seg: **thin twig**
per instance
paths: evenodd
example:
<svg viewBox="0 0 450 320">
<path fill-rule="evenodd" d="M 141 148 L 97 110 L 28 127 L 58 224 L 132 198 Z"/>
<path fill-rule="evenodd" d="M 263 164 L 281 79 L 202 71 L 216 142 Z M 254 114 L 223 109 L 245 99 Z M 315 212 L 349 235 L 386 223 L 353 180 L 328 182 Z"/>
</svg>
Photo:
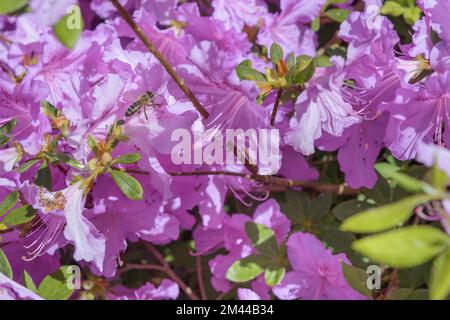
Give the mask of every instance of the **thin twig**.
<svg viewBox="0 0 450 320">
<path fill-rule="evenodd" d="M 169 172 L 169 175 L 174 177 L 189 176 L 228 176 L 239 177 L 251 180 L 271 186 L 276 186 L 286 188 L 293 188 L 297 187 L 321 193 L 330 193 L 345 196 L 353 196 L 358 194 L 358 190 L 348 187 L 344 184 L 338 185 L 321 183 L 319 182 L 311 182 L 295 180 L 272 176 L 265 176 L 254 173 L 245 173 L 226 171 L 198 170 L 199 171 L 181 172 Z M 133 169 L 126 169 L 124 172 L 145 175 L 150 175 L 150 172 Z M 253 165 L 246 165 L 247 169 L 250 171 L 255 172 Z M 279 192 L 282 190 L 276 190 Z"/>
<path fill-rule="evenodd" d="M 323 193 L 330 193 L 347 196 L 353 196 L 357 194 L 358 190 L 347 187 L 345 184 L 339 185 L 319 183 L 320 182 L 311 182 L 294 180 L 272 176 L 264 176 L 256 174 L 250 174 L 234 172 L 220 171 L 194 171 L 190 172 L 184 172 L 168 173 L 173 176 L 191 176 L 214 175 L 219 175 L 240 177 L 253 180 L 264 184 L 289 188 L 299 187 L 308 190 Z"/>
<path fill-rule="evenodd" d="M 196 256 L 196 270 L 198 281 L 199 288 L 202 301 L 203 300 L 208 300 L 205 288 L 203 275 L 202 260 L 200 255 Z"/>
<path fill-rule="evenodd" d="M 119 2 L 118 0 L 111 0 L 112 4 L 116 7 L 118 11 L 121 16 L 141 40 L 149 51 L 155 56 L 184 93 L 188 99 L 192 102 L 194 106 L 204 119 L 208 118 L 209 114 L 205 108 L 201 104 L 189 88 L 185 84 L 184 80 L 179 76 L 169 62 L 164 56 L 153 44 L 145 34 L 144 32 L 137 24 L 126 10 Z"/>
<path fill-rule="evenodd" d="M 151 244 L 147 242 L 144 243 L 147 249 L 159 262 L 168 276 L 179 285 L 179 286 L 191 300 L 199 300 L 198 296 L 197 296 L 191 288 L 173 271 L 168 263 L 158 250 L 158 249 Z"/>
<path fill-rule="evenodd" d="M 276 99 L 273 110 L 271 117 L 271 125 L 274 126 L 275 124 L 276 118 L 281 101 L 281 98 L 283 93 L 283 89 L 279 89 L 277 94 Z"/>
</svg>

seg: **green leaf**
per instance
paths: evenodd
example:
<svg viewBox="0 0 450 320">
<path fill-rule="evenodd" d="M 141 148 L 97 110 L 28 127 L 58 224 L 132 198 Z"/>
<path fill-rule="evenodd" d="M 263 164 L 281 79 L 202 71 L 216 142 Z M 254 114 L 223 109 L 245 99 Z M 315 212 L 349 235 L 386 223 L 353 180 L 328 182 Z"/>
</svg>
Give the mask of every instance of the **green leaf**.
<svg viewBox="0 0 450 320">
<path fill-rule="evenodd" d="M 252 255 L 245 258 L 241 259 L 237 261 L 227 270 L 226 277 L 229 281 L 240 283 L 249 281 L 254 279 L 258 276 L 263 273 L 265 269 L 270 263 L 265 257 L 256 255 Z"/>
<path fill-rule="evenodd" d="M 413 289 L 407 288 L 401 288 L 393 291 L 387 298 L 389 300 L 405 300 L 413 293 Z"/>
<path fill-rule="evenodd" d="M 347 0 L 328 0 L 327 3 L 328 5 L 333 4 L 341 4 L 347 2 Z"/>
<path fill-rule="evenodd" d="M 291 220 L 293 224 L 300 224 L 302 220 L 306 218 L 306 209 L 309 205 L 310 201 L 308 194 L 304 192 L 298 192 L 290 190 L 285 193 L 286 202 L 281 202 L 281 208 L 282 212 L 288 216 Z"/>
<path fill-rule="evenodd" d="M 286 271 L 284 267 L 280 266 L 277 264 L 272 264 L 267 267 L 267 268 L 264 275 L 266 284 L 269 286 L 275 286 L 279 284 L 283 279 L 285 275 Z"/>
<path fill-rule="evenodd" d="M 62 152 L 52 153 L 47 152 L 46 155 L 52 162 L 62 162 L 64 163 L 80 170 L 84 169 L 84 166 L 70 155 Z"/>
<path fill-rule="evenodd" d="M 62 266 L 61 268 L 47 276 L 43 279 L 38 288 L 37 293 L 39 295 L 43 298 L 47 300 L 67 300 L 72 294 L 74 290 L 70 288 L 69 283 L 70 277 L 72 273 L 68 271 L 68 266 Z"/>
<path fill-rule="evenodd" d="M 32 159 L 27 161 L 18 168 L 16 169 L 19 173 L 23 173 L 30 169 L 32 167 L 36 164 L 42 160 L 39 159 Z"/>
<path fill-rule="evenodd" d="M 343 221 L 351 216 L 368 209 L 373 207 L 373 205 L 369 203 L 353 199 L 354 200 L 349 200 L 341 203 L 336 206 L 332 211 L 333 215 L 338 219 L 341 221 Z"/>
<path fill-rule="evenodd" d="M 405 8 L 400 4 L 394 1 L 387 1 L 384 5 L 381 10 L 381 14 L 386 15 L 390 15 L 396 17 L 397 17 L 401 16 L 404 12 Z"/>
<path fill-rule="evenodd" d="M 320 28 L 320 17 L 318 17 L 314 19 L 311 23 L 311 29 L 315 32 L 317 32 Z"/>
<path fill-rule="evenodd" d="M 363 295 L 372 298 L 372 291 L 368 288 L 367 283 L 368 277 L 369 277 L 366 271 L 362 269 L 349 265 L 341 261 L 342 271 L 344 276 L 347 282 L 351 288 Z"/>
<path fill-rule="evenodd" d="M 295 53 L 293 52 L 289 55 L 287 65 L 288 69 L 291 69 L 295 67 L 296 59 Z"/>
<path fill-rule="evenodd" d="M 2 221 L 2 225 L 3 224 L 9 228 L 27 223 L 31 221 L 35 218 L 36 210 L 29 205 L 25 205 L 25 206 L 20 207 L 12 211 L 7 215 L 6 215 Z"/>
<path fill-rule="evenodd" d="M 278 247 L 275 236 L 274 232 L 269 228 L 265 227 L 264 225 L 251 222 L 247 222 L 245 225 L 245 230 L 255 249 L 262 254 L 273 257 L 277 257 L 278 253 Z"/>
<path fill-rule="evenodd" d="M 371 233 L 383 231 L 397 226 L 406 221 L 412 214 L 414 209 L 419 205 L 432 199 L 427 195 L 418 195 L 416 196 L 412 196 L 395 203 L 371 209 L 352 216 L 344 221 L 340 229 L 343 231 L 347 231 L 357 233 Z"/>
<path fill-rule="evenodd" d="M 386 179 L 391 179 L 397 182 L 401 186 L 408 191 L 416 193 L 419 192 L 433 193 L 433 188 L 429 185 L 417 179 L 411 177 L 402 173 L 398 172 L 398 168 L 390 164 L 386 163 L 379 163 L 375 165 L 376 170 Z"/>
<path fill-rule="evenodd" d="M 431 263 L 427 263 L 416 267 L 407 269 L 403 269 L 398 271 L 399 286 L 402 287 L 413 288 L 418 288 L 424 285 L 428 281 L 431 267 Z"/>
<path fill-rule="evenodd" d="M 245 60 L 239 64 L 236 68 L 236 72 L 238 76 L 241 80 L 247 80 L 261 82 L 265 82 L 266 78 L 264 74 L 252 68 L 252 64 L 250 60 Z"/>
<path fill-rule="evenodd" d="M 38 291 L 37 287 L 34 282 L 32 278 L 27 271 L 24 270 L 23 273 L 23 282 L 25 287 L 34 292 L 36 292 Z"/>
<path fill-rule="evenodd" d="M 333 199 L 331 194 L 327 193 L 323 193 L 312 199 L 306 213 L 308 217 L 315 221 L 319 220 L 325 216 L 331 211 L 332 199 Z"/>
<path fill-rule="evenodd" d="M 303 55 L 296 58 L 296 65 L 294 69 L 289 71 L 287 77 L 288 81 L 297 84 L 304 84 L 310 80 L 313 76 L 315 72 L 315 62 L 313 58 L 309 56 Z"/>
<path fill-rule="evenodd" d="M 278 62 L 281 60 L 284 60 L 284 53 L 282 48 L 279 44 L 275 43 L 273 43 L 270 49 L 270 57 L 273 65 L 276 67 Z"/>
<path fill-rule="evenodd" d="M 2 202 L 0 204 L 0 217 L 13 208 L 17 203 L 19 199 L 19 192 L 15 191 L 14 191 L 4 198 Z"/>
<path fill-rule="evenodd" d="M 425 263 L 444 250 L 449 245 L 449 237 L 439 229 L 428 226 L 411 226 L 368 237 L 356 241 L 352 244 L 353 249 L 366 256 L 373 261 L 380 264 L 385 264 L 395 268 L 411 268 Z"/>
<path fill-rule="evenodd" d="M 450 180 L 446 172 L 440 169 L 438 163 L 436 162 L 432 169 L 427 172 L 426 177 L 425 179 L 429 182 L 430 182 L 433 187 L 439 190 L 446 190 Z"/>
<path fill-rule="evenodd" d="M 113 160 L 113 163 L 128 164 L 132 164 L 138 162 L 141 158 L 140 154 L 136 153 L 133 153 L 129 154 L 125 154 Z"/>
<path fill-rule="evenodd" d="M 335 8 L 337 9 L 331 9 L 325 12 L 325 15 L 329 17 L 331 19 L 337 22 L 341 23 L 346 20 L 346 19 L 350 13 L 350 10 L 340 9 Z"/>
<path fill-rule="evenodd" d="M 0 3 L 0 15 L 6 14 L 10 14 L 20 10 L 28 4 L 28 0 L 1 0 Z"/>
<path fill-rule="evenodd" d="M 62 18 L 54 25 L 53 30 L 56 36 L 61 43 L 65 46 L 70 49 L 74 48 L 79 39 L 84 28 L 84 23 L 82 15 L 79 8 L 73 12 L 66 15 Z"/>
<path fill-rule="evenodd" d="M 420 19 L 422 11 L 417 7 L 409 7 L 411 8 L 406 8 L 403 13 L 403 17 L 406 23 L 407 23 L 410 25 L 414 25 L 416 21 Z"/>
<path fill-rule="evenodd" d="M 368 197 L 373 200 L 379 205 L 383 205 L 388 203 L 391 202 L 392 198 L 392 192 L 391 187 L 388 181 L 384 178 L 380 176 L 379 175 L 377 182 L 373 188 L 371 189 L 363 189 L 364 194 Z"/>
<path fill-rule="evenodd" d="M 429 300 L 429 291 L 426 289 L 419 289 L 412 292 L 412 293 L 405 298 L 405 300 L 421 300 L 421 301 L 425 300 Z"/>
<path fill-rule="evenodd" d="M 115 170 L 110 171 L 110 172 L 115 182 L 120 189 L 129 199 L 134 200 L 143 200 L 143 189 L 141 185 L 138 180 L 124 172 Z"/>
<path fill-rule="evenodd" d="M 91 135 L 88 135 L 87 141 L 89 146 L 93 153 L 97 156 L 99 156 L 99 152 L 98 145 L 99 143 L 96 139 L 96 138 Z"/>
<path fill-rule="evenodd" d="M 13 278 L 13 271 L 9 262 L 3 250 L 1 248 L 0 250 L 0 273 L 2 273 L 6 276 L 11 279 Z"/>
<path fill-rule="evenodd" d="M 53 119 L 57 117 L 58 115 L 58 109 L 52 104 L 49 101 L 43 100 L 41 102 L 41 108 L 43 112 L 46 116 L 51 118 Z"/>
<path fill-rule="evenodd" d="M 430 285 L 430 299 L 435 300 L 442 300 L 447 298 L 450 293 L 450 248 L 449 248 L 444 252 L 434 261 L 432 270 Z"/>
<path fill-rule="evenodd" d="M 50 191 L 52 190 L 52 175 L 50 167 L 48 163 L 48 161 L 43 161 L 37 173 L 35 180 L 35 185 L 43 187 Z"/>
<path fill-rule="evenodd" d="M 333 62 L 332 64 L 330 57 L 326 55 L 322 55 L 316 58 L 316 65 L 319 67 L 329 67 L 333 66 Z"/>
</svg>

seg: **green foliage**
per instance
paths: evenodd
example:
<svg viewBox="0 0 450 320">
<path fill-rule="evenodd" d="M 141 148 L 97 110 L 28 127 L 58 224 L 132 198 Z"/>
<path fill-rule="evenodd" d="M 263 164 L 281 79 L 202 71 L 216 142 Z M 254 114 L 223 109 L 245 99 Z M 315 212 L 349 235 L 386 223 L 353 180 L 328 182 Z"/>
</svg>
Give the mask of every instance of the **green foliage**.
<svg viewBox="0 0 450 320">
<path fill-rule="evenodd" d="M 278 284 L 282 281 L 284 277 L 286 272 L 285 268 L 275 263 L 273 263 L 266 268 L 264 275 L 266 284 L 269 286 L 274 286 Z"/>
<path fill-rule="evenodd" d="M 0 273 L 2 273 L 9 278 L 11 278 L 12 280 L 13 275 L 13 271 L 11 266 L 3 250 L 1 248 L 0 251 Z"/>
<path fill-rule="evenodd" d="M 250 60 L 245 60 L 239 64 L 236 68 L 236 71 L 239 78 L 243 80 L 247 80 L 259 82 L 265 82 L 266 78 L 264 74 L 254 69 Z"/>
<path fill-rule="evenodd" d="M 261 274 L 264 273 L 266 284 L 270 286 L 274 286 L 281 282 L 286 272 L 282 262 L 282 258 L 284 255 L 284 251 L 279 248 L 273 231 L 263 225 L 252 222 L 247 222 L 245 226 L 247 235 L 251 242 L 253 247 L 258 251 L 258 254 L 254 254 L 242 259 L 237 260 L 228 270 L 226 275 L 228 280 L 235 282 L 246 282 L 254 279 Z"/>
<path fill-rule="evenodd" d="M 412 214 L 414 208 L 421 204 L 431 200 L 431 197 L 427 195 L 415 195 L 417 196 L 412 196 L 395 203 L 371 209 L 364 211 L 345 220 L 341 226 L 341 231 L 349 231 L 357 233 L 371 233 L 383 231 L 397 226 L 406 221 Z"/>
<path fill-rule="evenodd" d="M 36 214 L 36 210 L 29 205 L 24 205 L 13 210 L 6 215 L 1 222 L 5 227 L 9 228 L 22 225 L 27 223 L 31 221 L 35 218 Z"/>
<path fill-rule="evenodd" d="M 141 158 L 140 154 L 134 153 L 130 154 L 125 154 L 113 160 L 112 164 L 132 164 L 138 162 Z"/>
<path fill-rule="evenodd" d="M 19 192 L 15 191 L 14 191 L 4 198 L 2 202 L 0 204 L 0 217 L 13 208 L 17 203 L 19 199 Z"/>
<path fill-rule="evenodd" d="M 264 72 L 254 69 L 251 60 L 243 60 L 236 68 L 236 73 L 241 80 L 255 81 L 260 91 L 258 101 L 262 101 L 268 96 L 270 92 L 282 89 L 284 93 L 280 102 L 285 102 L 300 94 L 303 87 L 314 75 L 317 62 L 314 58 L 305 55 L 296 57 L 294 53 L 289 54 L 286 61 L 285 54 L 281 46 L 274 42 L 270 47 L 269 58 L 272 63 L 273 68 L 267 68 Z"/>
<path fill-rule="evenodd" d="M 325 12 L 325 15 L 331 19 L 337 22 L 341 23 L 346 20 L 346 19 L 350 13 L 350 11 L 348 10 L 343 9 L 339 9 L 335 8 L 337 9 L 331 9 Z"/>
<path fill-rule="evenodd" d="M 34 292 L 37 292 L 38 290 L 38 289 L 32 278 L 27 271 L 24 270 L 23 273 L 23 282 L 25 287 Z"/>
<path fill-rule="evenodd" d="M 436 228 L 428 226 L 410 226 L 396 230 L 368 237 L 358 240 L 353 243 L 353 248 L 373 261 L 380 264 L 385 264 L 397 268 L 411 268 L 427 262 L 446 249 L 450 242 L 449 237 L 444 233 Z"/>
<path fill-rule="evenodd" d="M 251 222 L 247 222 L 245 226 L 246 233 L 251 241 L 254 248 L 262 254 L 271 257 L 276 257 L 278 254 L 278 246 L 275 237 L 274 233 L 271 229 L 264 226 L 264 225 Z"/>
<path fill-rule="evenodd" d="M 261 255 L 251 255 L 247 257 L 236 261 L 228 270 L 226 274 L 227 279 L 233 282 L 241 283 L 249 281 L 254 279 L 264 272 L 264 271 L 270 264 L 270 259 Z"/>
<path fill-rule="evenodd" d="M 389 15 L 394 17 L 398 17 L 402 16 L 405 21 L 410 25 L 413 25 L 416 21 L 420 19 L 422 13 L 421 12 L 420 8 L 417 7 L 415 0 L 390 0 L 385 2 L 380 12 L 384 15 Z"/>
<path fill-rule="evenodd" d="M 430 298 L 434 300 L 446 299 L 450 292 L 450 248 L 446 248 L 448 249 L 440 255 L 433 263 L 433 270 L 431 278 L 430 289 Z"/>
<path fill-rule="evenodd" d="M 341 265 L 343 274 L 350 287 L 361 294 L 370 298 L 372 298 L 372 290 L 368 289 L 367 282 L 369 276 L 366 271 L 356 267 L 347 264 L 342 262 Z"/>
<path fill-rule="evenodd" d="M 9 14 L 15 13 L 23 8 L 28 4 L 28 0 L 4 0 L 0 1 L 0 15 Z"/>
<path fill-rule="evenodd" d="M 62 266 L 61 268 L 47 276 L 43 279 L 39 286 L 37 290 L 37 294 L 43 298 L 47 300 L 67 300 L 72 294 L 74 290 L 70 288 L 69 283 L 72 273 L 68 271 L 68 266 Z"/>
<path fill-rule="evenodd" d="M 65 46 L 70 49 L 74 48 L 79 39 L 84 28 L 84 24 L 83 17 L 77 8 L 76 11 L 66 15 L 62 18 L 54 25 L 53 30 L 56 36 L 61 43 Z"/>
<path fill-rule="evenodd" d="M 276 67 L 279 62 L 283 60 L 284 60 L 284 54 L 283 50 L 279 44 L 275 43 L 273 43 L 270 49 L 270 58 L 272 62 L 272 64 Z"/>
<path fill-rule="evenodd" d="M 120 189 L 126 197 L 132 200 L 143 200 L 143 189 L 141 185 L 138 180 L 124 172 L 116 170 L 111 170 L 110 172 L 113 179 L 116 184 Z"/>
<path fill-rule="evenodd" d="M 35 180 L 35 185 L 43 187 L 50 191 L 52 190 L 52 174 L 48 161 L 44 160 L 46 161 L 43 161 L 37 173 Z"/>
</svg>

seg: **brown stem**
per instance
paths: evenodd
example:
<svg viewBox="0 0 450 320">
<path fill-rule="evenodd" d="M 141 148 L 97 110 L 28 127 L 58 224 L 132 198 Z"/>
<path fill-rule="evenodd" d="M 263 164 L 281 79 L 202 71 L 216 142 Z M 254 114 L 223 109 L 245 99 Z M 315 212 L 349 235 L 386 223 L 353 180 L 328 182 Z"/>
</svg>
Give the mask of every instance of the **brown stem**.
<svg viewBox="0 0 450 320">
<path fill-rule="evenodd" d="M 147 242 L 144 243 L 147 249 L 159 262 L 162 266 L 164 270 L 164 271 L 172 280 L 176 282 L 179 286 L 191 300 L 199 300 L 198 296 L 194 293 L 192 289 L 173 271 L 168 263 L 158 250 L 158 249 L 151 244 Z"/>
<path fill-rule="evenodd" d="M 196 270 L 198 281 L 199 288 L 202 301 L 203 300 L 208 300 L 205 288 L 203 275 L 202 264 L 202 260 L 200 255 L 199 254 L 196 258 Z"/>
<path fill-rule="evenodd" d="M 118 0 L 111 0 L 112 4 L 116 7 L 118 11 L 121 16 L 141 40 L 149 51 L 156 57 L 165 69 L 174 80 L 204 119 L 205 119 L 210 115 L 207 111 L 201 104 L 197 99 L 190 89 L 186 86 L 184 81 L 176 72 L 169 62 L 164 56 L 153 44 L 145 34 L 143 30 L 139 27 L 126 10 L 119 2 Z"/>
<path fill-rule="evenodd" d="M 359 191 L 345 186 L 344 184 L 340 185 L 327 184 L 316 182 L 310 182 L 294 180 L 279 177 L 269 176 L 264 176 L 257 174 L 251 174 L 223 171 L 193 171 L 191 172 L 182 172 L 168 173 L 173 176 L 191 176 L 214 175 L 218 175 L 240 177 L 253 180 L 264 184 L 283 187 L 287 188 L 300 187 L 304 189 L 324 193 L 330 193 L 347 196 L 355 196 Z"/>
<path fill-rule="evenodd" d="M 245 164 L 246 168 L 251 174 L 238 172 L 224 171 L 201 170 L 188 172 L 169 172 L 169 175 L 174 177 L 189 176 L 205 176 L 209 175 L 230 176 L 239 177 L 252 180 L 271 186 L 276 186 L 286 188 L 300 187 L 306 190 L 322 193 L 330 193 L 345 196 L 354 196 L 358 194 L 358 190 L 348 187 L 344 184 L 339 185 L 319 183 L 320 182 L 311 182 L 287 179 L 279 177 L 258 175 L 256 166 L 249 164 Z M 150 175 L 150 172 L 133 169 L 125 169 L 124 172 L 145 175 Z"/>
<path fill-rule="evenodd" d="M 276 118 L 281 101 L 281 98 L 283 93 L 283 89 L 279 89 L 277 94 L 276 99 L 273 110 L 271 117 L 271 125 L 274 126 L 275 124 Z"/>
<path fill-rule="evenodd" d="M 389 299 L 391 295 L 398 287 L 399 280 L 398 277 L 398 271 L 399 270 L 395 269 L 391 272 L 388 285 L 385 292 L 384 293 L 384 297 L 385 299 Z"/>
</svg>

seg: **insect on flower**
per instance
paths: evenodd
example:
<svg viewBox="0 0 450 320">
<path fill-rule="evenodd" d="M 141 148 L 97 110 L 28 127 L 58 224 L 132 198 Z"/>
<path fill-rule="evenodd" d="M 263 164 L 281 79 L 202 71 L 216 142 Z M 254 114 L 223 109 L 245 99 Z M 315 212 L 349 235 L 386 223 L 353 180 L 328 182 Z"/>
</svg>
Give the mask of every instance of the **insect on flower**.
<svg viewBox="0 0 450 320">
<path fill-rule="evenodd" d="M 162 104 L 156 102 L 154 93 L 150 91 L 147 91 L 139 97 L 127 110 L 125 114 L 125 117 L 130 117 L 137 113 L 142 109 L 144 113 L 146 120 L 148 120 L 148 117 L 146 111 L 146 107 L 158 107 Z"/>
</svg>

